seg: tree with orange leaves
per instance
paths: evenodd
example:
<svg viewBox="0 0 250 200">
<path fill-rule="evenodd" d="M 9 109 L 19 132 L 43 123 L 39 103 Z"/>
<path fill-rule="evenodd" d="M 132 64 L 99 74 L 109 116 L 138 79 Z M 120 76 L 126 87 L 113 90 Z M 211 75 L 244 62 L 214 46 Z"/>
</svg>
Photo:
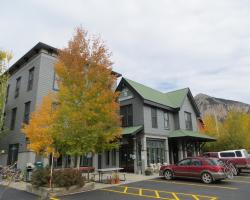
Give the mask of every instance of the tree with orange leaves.
<svg viewBox="0 0 250 200">
<path fill-rule="evenodd" d="M 59 51 L 58 62 L 54 65 L 58 80 L 59 91 L 52 97 L 51 95 L 45 98 L 41 105 L 32 115 L 29 125 L 24 126 L 23 131 L 30 140 L 29 148 L 38 153 L 50 153 L 56 150 L 62 154 L 78 156 L 92 152 L 93 153 L 101 152 L 108 149 L 115 148 L 118 146 L 118 140 L 121 134 L 119 110 L 119 105 L 117 101 L 118 93 L 112 90 L 117 78 L 112 74 L 112 63 L 107 49 L 101 40 L 96 38 L 90 39 L 82 28 L 78 28 L 73 37 L 69 42 L 68 47 Z M 56 102 L 57 105 L 53 112 L 51 110 L 52 102 Z"/>
<path fill-rule="evenodd" d="M 29 124 L 24 124 L 22 130 L 23 134 L 24 132 L 27 138 L 28 138 L 30 143 L 29 142 L 28 148 L 40 155 L 45 155 L 47 156 L 52 153 L 55 153 L 55 145 L 53 137 L 53 127 L 55 119 L 55 112 L 53 112 L 53 95 L 49 95 L 44 97 L 41 104 L 36 108 L 35 112 L 32 113 L 30 119 Z"/>
<path fill-rule="evenodd" d="M 57 111 L 57 115 L 54 128 L 55 134 L 55 138 L 57 145 L 61 152 L 65 154 L 78 156 L 92 152 L 94 153 L 117 147 L 121 132 L 119 110 L 119 105 L 117 101 L 118 93 L 112 90 L 117 78 L 112 74 L 112 63 L 107 49 L 101 40 L 97 38 L 89 38 L 87 32 L 81 28 L 77 28 L 75 34 L 68 44 L 67 48 L 62 49 L 59 53 L 58 61 L 55 66 L 55 70 L 58 77 L 59 90 L 57 96 L 57 101 L 59 104 Z"/>
</svg>

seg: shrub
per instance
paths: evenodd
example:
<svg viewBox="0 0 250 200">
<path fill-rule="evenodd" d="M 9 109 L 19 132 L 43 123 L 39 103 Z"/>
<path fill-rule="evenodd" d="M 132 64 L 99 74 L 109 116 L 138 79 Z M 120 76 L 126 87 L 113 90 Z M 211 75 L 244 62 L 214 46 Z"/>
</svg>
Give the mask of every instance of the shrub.
<svg viewBox="0 0 250 200">
<path fill-rule="evenodd" d="M 154 169 L 149 167 L 145 169 L 145 175 L 150 176 L 148 175 L 153 175 L 154 170 L 152 170 Z"/>
<path fill-rule="evenodd" d="M 39 187 L 43 186 L 47 186 L 49 182 L 50 178 L 50 172 L 48 168 L 43 168 L 45 169 L 40 169 L 36 170 L 32 173 L 32 177 L 31 181 L 33 185 Z"/>
<path fill-rule="evenodd" d="M 84 185 L 84 181 L 85 181 L 80 171 L 76 169 L 62 169 L 60 170 L 56 170 L 54 171 L 53 180 L 52 180 L 54 185 L 57 187 L 64 187 L 69 188 L 70 186 L 77 185 L 81 187 Z"/>
<path fill-rule="evenodd" d="M 54 187 L 64 187 L 69 188 L 70 186 L 77 185 L 81 187 L 84 185 L 85 180 L 82 176 L 81 172 L 79 170 L 75 169 L 57 169 L 53 171 L 53 177 L 52 182 Z M 32 184 L 37 187 L 48 186 L 50 178 L 50 171 L 47 167 L 46 169 L 38 169 L 33 172 L 32 177 Z"/>
</svg>

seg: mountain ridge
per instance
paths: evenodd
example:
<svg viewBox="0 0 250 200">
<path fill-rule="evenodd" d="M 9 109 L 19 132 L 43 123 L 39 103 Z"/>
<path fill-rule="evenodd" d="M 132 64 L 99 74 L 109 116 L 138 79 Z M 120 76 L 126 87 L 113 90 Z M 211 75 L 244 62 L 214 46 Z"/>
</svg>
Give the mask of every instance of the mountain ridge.
<svg viewBox="0 0 250 200">
<path fill-rule="evenodd" d="M 221 121 L 223 121 L 230 110 L 236 110 L 241 112 L 245 112 L 250 114 L 250 106 L 249 104 L 234 100 L 225 99 L 216 97 L 213 97 L 206 94 L 200 93 L 194 97 L 203 118 L 206 115 L 216 115 L 217 119 Z"/>
</svg>

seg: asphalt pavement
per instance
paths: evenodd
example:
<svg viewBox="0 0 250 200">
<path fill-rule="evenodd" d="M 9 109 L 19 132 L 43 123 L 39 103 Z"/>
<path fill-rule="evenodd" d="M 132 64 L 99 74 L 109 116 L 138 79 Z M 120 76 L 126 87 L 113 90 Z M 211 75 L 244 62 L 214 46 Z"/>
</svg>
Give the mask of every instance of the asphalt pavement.
<svg viewBox="0 0 250 200">
<path fill-rule="evenodd" d="M 158 178 L 139 182 L 116 186 L 111 187 L 98 190 L 60 197 L 59 200 L 138 200 L 151 199 L 174 200 L 250 200 L 250 174 L 243 174 L 243 175 L 236 177 L 232 180 L 227 180 L 210 184 L 204 184 L 199 181 L 190 180 L 178 179 L 171 181 L 167 181 L 161 178 Z"/>
</svg>

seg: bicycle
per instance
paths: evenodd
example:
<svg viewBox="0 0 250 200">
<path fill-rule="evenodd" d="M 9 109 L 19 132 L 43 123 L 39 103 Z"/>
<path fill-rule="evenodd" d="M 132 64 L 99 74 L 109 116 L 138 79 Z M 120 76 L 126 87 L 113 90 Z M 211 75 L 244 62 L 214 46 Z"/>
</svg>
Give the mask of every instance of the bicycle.
<svg viewBox="0 0 250 200">
<path fill-rule="evenodd" d="M 233 179 L 234 176 L 237 175 L 237 171 L 235 167 L 230 161 L 226 160 L 227 161 L 219 160 L 219 163 L 220 161 L 222 168 L 223 166 L 223 171 L 229 179 Z"/>
</svg>

